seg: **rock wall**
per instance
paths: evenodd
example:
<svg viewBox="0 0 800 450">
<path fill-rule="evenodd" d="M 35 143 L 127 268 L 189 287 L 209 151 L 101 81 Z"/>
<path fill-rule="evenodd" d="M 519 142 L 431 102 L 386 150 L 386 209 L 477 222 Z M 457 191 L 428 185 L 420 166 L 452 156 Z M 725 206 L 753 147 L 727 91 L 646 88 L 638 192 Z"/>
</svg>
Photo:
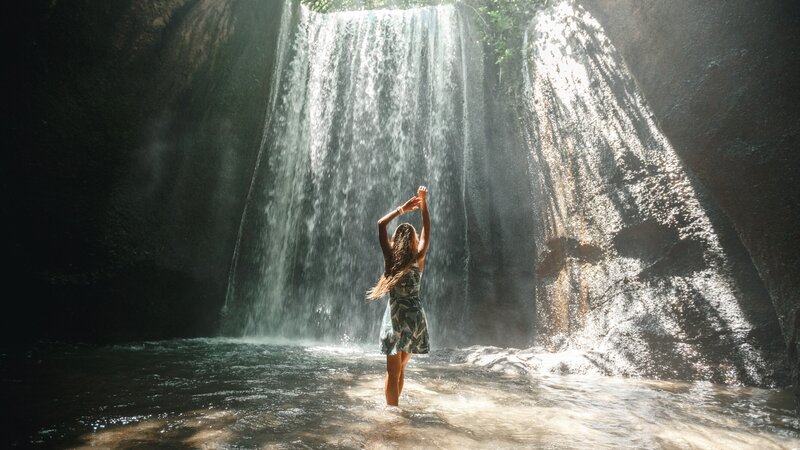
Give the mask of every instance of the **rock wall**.
<svg viewBox="0 0 800 450">
<path fill-rule="evenodd" d="M 537 344 L 561 355 L 568 370 L 583 371 L 587 360 L 603 373 L 706 380 L 729 384 L 784 385 L 781 337 L 774 307 L 749 262 L 729 237 L 734 233 L 701 184 L 697 182 L 653 120 L 654 115 L 611 40 L 592 16 L 569 1 L 554 1 L 537 11 L 525 36 L 524 99 L 523 111 L 534 191 L 534 235 L 539 258 L 536 276 Z"/>
<path fill-rule="evenodd" d="M 8 218 L 3 229 L 13 266 L 6 287 L 14 293 L 15 312 L 5 315 L 4 333 L 14 340 L 29 337 L 69 337 L 82 339 L 155 338 L 212 334 L 215 330 L 240 214 L 261 134 L 282 1 L 242 0 L 162 0 L 147 2 L 119 0 L 104 2 L 27 1 L 8 30 L 13 34 L 7 85 L 11 87 L 7 123 L 12 144 L 2 168 Z"/>
<path fill-rule="evenodd" d="M 724 233 L 731 249 L 740 248 L 740 262 L 750 257 L 758 272 L 750 284 L 755 291 L 762 282 L 776 309 L 788 350 L 787 354 L 797 387 L 798 360 L 797 356 L 798 310 L 800 232 L 797 226 L 800 215 L 800 155 L 796 152 L 800 137 L 800 7 L 797 3 L 776 1 L 684 2 L 663 1 L 637 2 L 613 2 L 581 0 L 581 4 L 598 19 L 616 48 L 620 51 L 654 113 L 657 123 L 682 160 L 725 214 L 715 221 Z M 731 225 L 734 232 L 724 232 Z"/>
</svg>

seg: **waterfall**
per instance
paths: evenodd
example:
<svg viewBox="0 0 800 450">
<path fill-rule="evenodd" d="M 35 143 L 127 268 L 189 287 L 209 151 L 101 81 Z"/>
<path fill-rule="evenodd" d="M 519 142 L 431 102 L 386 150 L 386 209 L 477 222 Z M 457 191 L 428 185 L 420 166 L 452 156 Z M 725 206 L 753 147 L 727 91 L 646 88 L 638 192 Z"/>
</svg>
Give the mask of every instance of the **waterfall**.
<svg viewBox="0 0 800 450">
<path fill-rule="evenodd" d="M 319 15 L 304 8 L 285 7 L 280 52 L 267 121 L 234 256 L 223 318 L 223 331 L 229 334 L 314 339 L 375 340 L 385 301 L 366 304 L 364 294 L 383 272 L 382 254 L 377 239 L 377 219 L 412 196 L 421 184 L 429 186 L 432 223 L 432 242 L 426 263 L 422 292 L 432 330 L 439 343 L 456 339 L 465 327 L 466 264 L 467 256 L 464 196 L 469 176 L 465 167 L 474 146 L 483 140 L 479 106 L 482 102 L 482 57 L 476 40 L 458 8 L 450 5 L 402 10 L 339 12 Z M 402 217 L 420 228 L 418 212 Z"/>
<path fill-rule="evenodd" d="M 435 347 L 473 343 L 533 343 L 551 354 L 525 350 L 512 359 L 557 370 L 705 379 L 729 383 L 768 384 L 779 360 L 768 346 L 778 341 L 774 310 L 744 299 L 714 222 L 719 213 L 696 184 L 657 125 L 628 70 L 597 22 L 571 1 L 555 1 L 538 10 L 525 34 L 521 79 L 523 96 L 516 125 L 505 101 L 484 94 L 494 81 L 484 78 L 480 39 L 460 6 L 449 5 L 401 10 L 357 11 L 316 14 L 301 6 L 285 8 L 264 133 L 231 267 L 222 327 L 225 334 L 297 339 L 374 341 L 385 302 L 365 303 L 364 292 L 376 282 L 384 267 L 377 239 L 377 219 L 413 195 L 420 184 L 429 186 L 433 233 L 422 289 Z M 419 229 L 418 213 L 405 216 Z M 494 348 L 490 360 L 504 357 Z"/>
<path fill-rule="evenodd" d="M 598 24 L 588 13 L 563 0 L 538 12 L 525 36 L 526 56 L 524 66 L 526 128 L 534 193 L 536 247 L 539 253 L 536 284 L 538 342 L 551 350 L 583 349 L 583 358 L 607 372 L 712 379 L 724 382 L 761 383 L 768 372 L 757 333 L 737 286 L 704 202 L 673 149 L 659 130 L 631 75 Z"/>
</svg>

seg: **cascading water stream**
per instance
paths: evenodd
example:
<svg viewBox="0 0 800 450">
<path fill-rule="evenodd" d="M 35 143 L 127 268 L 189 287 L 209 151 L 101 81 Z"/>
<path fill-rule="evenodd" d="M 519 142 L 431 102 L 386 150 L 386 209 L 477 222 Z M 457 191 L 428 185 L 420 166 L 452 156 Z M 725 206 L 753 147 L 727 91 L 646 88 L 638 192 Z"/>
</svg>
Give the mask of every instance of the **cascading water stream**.
<svg viewBox="0 0 800 450">
<path fill-rule="evenodd" d="M 241 227 L 229 283 L 223 327 L 225 333 L 318 339 L 365 338 L 375 336 L 383 302 L 365 305 L 364 294 L 382 272 L 382 258 L 377 241 L 376 220 L 412 195 L 420 184 L 429 185 L 432 220 L 436 225 L 422 288 L 431 323 L 441 341 L 454 338 L 464 326 L 465 260 L 464 162 L 474 142 L 483 139 L 469 104 L 482 102 L 482 75 L 479 48 L 463 42 L 475 40 L 457 7 L 444 6 L 393 11 L 372 11 L 317 14 L 302 8 L 284 13 L 282 39 L 292 43 L 283 47 L 272 91 L 279 93 L 269 113 L 262 146 Z M 419 227 L 418 214 L 402 217 Z M 448 317 L 448 328 L 438 319 Z"/>
</svg>

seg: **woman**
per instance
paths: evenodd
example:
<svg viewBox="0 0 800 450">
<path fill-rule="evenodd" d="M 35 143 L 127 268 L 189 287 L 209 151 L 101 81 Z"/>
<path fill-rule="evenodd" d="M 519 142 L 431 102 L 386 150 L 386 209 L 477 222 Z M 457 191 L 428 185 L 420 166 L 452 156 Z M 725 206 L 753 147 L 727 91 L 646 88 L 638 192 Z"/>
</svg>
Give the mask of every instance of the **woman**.
<svg viewBox="0 0 800 450">
<path fill-rule="evenodd" d="M 381 350 L 387 357 L 387 374 L 385 384 L 385 397 L 388 405 L 397 406 L 404 381 L 404 369 L 413 353 L 425 354 L 429 352 L 428 334 L 426 317 L 419 298 L 419 287 L 430 236 L 430 218 L 427 206 L 427 187 L 420 186 L 416 196 L 411 198 L 401 206 L 387 214 L 378 221 L 379 239 L 384 258 L 384 273 L 374 287 L 368 291 L 368 299 L 378 299 L 387 293 L 391 296 L 384 315 L 381 333 Z M 395 230 L 390 243 L 386 227 L 395 217 L 420 208 L 422 216 L 422 228 L 419 238 L 412 224 L 402 223 Z"/>
</svg>

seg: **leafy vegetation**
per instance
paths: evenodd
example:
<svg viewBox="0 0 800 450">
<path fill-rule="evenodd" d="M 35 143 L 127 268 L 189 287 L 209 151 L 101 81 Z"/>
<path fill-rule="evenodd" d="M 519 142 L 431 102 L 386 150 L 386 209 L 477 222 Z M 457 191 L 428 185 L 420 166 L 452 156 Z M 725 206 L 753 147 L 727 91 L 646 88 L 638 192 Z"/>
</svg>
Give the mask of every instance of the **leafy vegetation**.
<svg viewBox="0 0 800 450">
<path fill-rule="evenodd" d="M 466 0 L 455 2 L 463 4 L 472 9 L 485 26 L 482 30 L 483 46 L 501 69 L 508 66 L 515 66 L 520 63 L 522 54 L 522 38 L 524 27 L 529 23 L 537 6 L 541 5 L 545 0 Z M 406 8 L 435 5 L 454 2 L 445 0 L 300 0 L 312 10 L 323 13 L 335 11 L 392 8 Z"/>
<path fill-rule="evenodd" d="M 323 13 L 336 11 L 380 9 L 391 8 L 403 9 L 415 7 L 428 6 L 446 3 L 449 3 L 444 0 L 302 0 L 300 1 L 314 11 Z"/>
<path fill-rule="evenodd" d="M 543 0 L 483 0 L 476 6 L 466 3 L 474 8 L 486 25 L 486 29 L 483 30 L 483 45 L 495 56 L 495 64 L 502 66 L 519 63 L 522 55 L 522 36 L 524 32 L 524 28 L 530 21 L 537 5 L 543 2 Z"/>
</svg>

